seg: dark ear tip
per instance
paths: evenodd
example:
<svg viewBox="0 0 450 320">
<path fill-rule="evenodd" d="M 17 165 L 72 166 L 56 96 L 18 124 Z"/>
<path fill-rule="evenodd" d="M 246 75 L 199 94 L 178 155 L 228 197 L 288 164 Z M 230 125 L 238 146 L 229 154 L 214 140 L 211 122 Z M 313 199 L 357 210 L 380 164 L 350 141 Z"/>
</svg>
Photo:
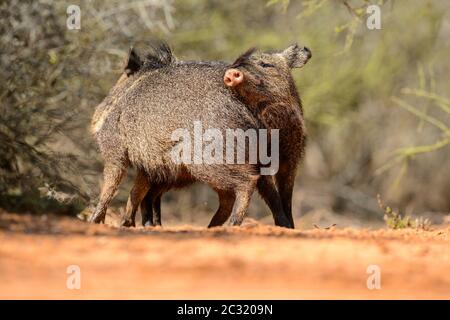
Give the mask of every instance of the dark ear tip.
<svg viewBox="0 0 450 320">
<path fill-rule="evenodd" d="M 248 59 L 249 59 L 252 54 L 257 50 L 256 47 L 251 47 L 244 53 L 235 60 L 230 66 L 231 68 L 236 67 L 243 63 Z"/>
</svg>

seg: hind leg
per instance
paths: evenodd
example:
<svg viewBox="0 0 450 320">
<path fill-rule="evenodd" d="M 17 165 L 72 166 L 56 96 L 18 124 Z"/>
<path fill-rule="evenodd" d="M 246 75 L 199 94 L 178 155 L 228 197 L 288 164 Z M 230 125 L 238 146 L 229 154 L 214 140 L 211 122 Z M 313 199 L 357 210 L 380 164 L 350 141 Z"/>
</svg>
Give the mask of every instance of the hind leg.
<svg viewBox="0 0 450 320">
<path fill-rule="evenodd" d="M 126 171 L 126 167 L 124 167 L 112 164 L 105 164 L 103 175 L 104 179 L 103 187 L 102 188 L 99 201 L 94 212 L 89 220 L 92 223 L 98 223 L 103 222 L 104 224 L 106 213 L 107 207 L 114 196 Z"/>
<path fill-rule="evenodd" d="M 236 198 L 233 207 L 229 223 L 230 226 L 237 226 L 241 225 L 244 219 L 247 212 L 252 195 L 256 186 L 256 180 L 254 181 L 249 181 L 246 185 L 242 186 L 235 190 L 235 194 Z"/>
<path fill-rule="evenodd" d="M 234 202 L 235 202 L 235 194 L 232 192 L 219 190 L 221 191 L 217 191 L 219 196 L 219 207 L 208 226 L 208 228 L 219 226 L 223 225 L 225 222 L 229 217 L 232 211 Z"/>
<path fill-rule="evenodd" d="M 135 181 L 129 196 L 127 203 L 126 212 L 122 219 L 121 225 L 126 227 L 135 226 L 135 216 L 138 208 L 150 188 L 150 185 L 147 174 L 143 171 L 139 170 L 136 177 Z"/>
</svg>

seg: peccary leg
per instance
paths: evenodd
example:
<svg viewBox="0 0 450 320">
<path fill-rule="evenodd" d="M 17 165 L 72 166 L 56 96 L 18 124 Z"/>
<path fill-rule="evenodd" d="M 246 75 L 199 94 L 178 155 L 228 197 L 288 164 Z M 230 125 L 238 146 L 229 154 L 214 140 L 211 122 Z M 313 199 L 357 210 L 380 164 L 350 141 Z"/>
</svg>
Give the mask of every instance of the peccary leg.
<svg viewBox="0 0 450 320">
<path fill-rule="evenodd" d="M 288 228 L 295 228 L 291 222 L 286 215 L 283 206 L 279 193 L 276 188 L 274 180 L 271 176 L 261 176 L 257 184 L 258 191 L 266 203 L 269 207 L 273 215 L 275 225 Z"/>
<path fill-rule="evenodd" d="M 142 225 L 145 226 L 153 226 L 157 225 L 161 226 L 161 201 L 162 193 L 152 192 L 154 191 L 150 190 L 145 197 L 140 206 L 141 207 Z"/>
<path fill-rule="evenodd" d="M 141 202 L 144 198 L 150 188 L 150 186 L 147 175 L 144 171 L 138 171 L 136 178 L 128 199 L 127 203 L 126 212 L 122 219 L 121 225 L 126 227 L 135 226 L 135 216 L 138 208 Z"/>
<path fill-rule="evenodd" d="M 149 191 L 140 205 L 141 211 L 142 221 L 142 225 L 145 226 L 154 226 L 153 215 L 153 201 L 154 197 L 151 191 Z"/>
<path fill-rule="evenodd" d="M 295 176 L 295 166 L 293 169 L 291 168 L 279 171 L 276 176 L 277 185 L 283 206 L 284 211 L 287 217 L 291 223 L 292 228 L 295 227 L 292 214 L 292 199 L 293 191 Z"/>
<path fill-rule="evenodd" d="M 219 196 L 219 207 L 208 226 L 208 228 L 219 226 L 223 225 L 225 222 L 229 217 L 232 211 L 234 202 L 235 202 L 235 196 L 233 192 L 225 191 L 217 191 Z"/>
<path fill-rule="evenodd" d="M 236 198 L 231 215 L 229 225 L 234 226 L 240 226 L 243 221 L 247 212 L 252 194 L 254 190 L 255 184 L 256 186 L 256 181 L 250 184 L 247 188 L 241 188 L 236 191 Z"/>
<path fill-rule="evenodd" d="M 123 167 L 111 164 L 106 164 L 103 173 L 104 181 L 100 196 L 100 199 L 93 214 L 92 215 L 89 220 L 92 223 L 98 223 L 103 222 L 104 224 L 106 213 L 107 207 L 113 198 L 126 171 L 126 167 Z"/>
<path fill-rule="evenodd" d="M 157 226 L 161 226 L 161 200 L 162 194 L 159 194 L 154 198 L 153 203 L 154 222 L 155 225 Z"/>
</svg>

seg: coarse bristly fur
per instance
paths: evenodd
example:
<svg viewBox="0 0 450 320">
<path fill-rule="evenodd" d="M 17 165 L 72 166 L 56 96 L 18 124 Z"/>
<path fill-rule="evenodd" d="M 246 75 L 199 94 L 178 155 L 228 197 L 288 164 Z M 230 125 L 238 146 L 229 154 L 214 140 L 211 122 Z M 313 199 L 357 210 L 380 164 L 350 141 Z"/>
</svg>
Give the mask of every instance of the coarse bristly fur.
<svg viewBox="0 0 450 320">
<path fill-rule="evenodd" d="M 118 186 L 128 165 L 134 165 L 140 169 L 128 203 L 124 225 L 134 225 L 134 213 L 147 192 L 151 206 L 160 206 L 155 200 L 172 187 L 180 187 L 196 181 L 203 181 L 219 192 L 220 206 L 209 226 L 221 225 L 233 210 L 231 224 L 240 224 L 246 211 L 253 188 L 258 184 L 258 190 L 272 209 L 276 224 L 290 226 L 284 219 L 284 210 L 290 211 L 289 192 L 285 195 L 279 180 L 286 178 L 291 181 L 304 148 L 304 138 L 305 134 L 300 100 L 296 91 L 289 69 L 300 62 L 292 60 L 294 55 L 301 56 L 300 49 L 291 47 L 280 53 L 270 54 L 257 54 L 252 50 L 241 56 L 232 66 L 243 70 L 248 81 L 231 90 L 223 85 L 223 75 L 230 66 L 220 62 L 177 62 L 166 43 L 152 47 L 152 53 L 144 55 L 143 59 L 132 50 L 126 71 L 107 97 L 97 108 L 93 123 L 94 132 L 105 162 L 105 181 L 99 203 L 91 220 L 97 222 L 102 221 L 107 206 Z M 194 121 L 201 121 L 205 129 L 210 127 L 221 129 L 277 128 L 281 130 L 281 168 L 276 177 L 279 195 L 270 177 L 259 177 L 258 165 L 185 165 L 174 164 L 169 154 L 173 145 L 171 134 L 175 129 L 184 128 L 192 131 Z M 261 58 L 278 65 L 279 74 L 263 72 L 259 67 Z M 289 141 L 293 134 L 297 142 L 293 143 Z M 294 130 L 290 137 L 288 129 L 293 126 Z"/>
<path fill-rule="evenodd" d="M 130 49 L 127 61 L 124 68 L 124 72 L 119 79 L 108 95 L 96 109 L 91 124 L 91 131 L 94 135 L 103 124 L 104 119 L 108 114 L 111 108 L 117 101 L 127 84 L 134 78 L 138 72 L 143 72 L 165 67 L 177 61 L 176 59 L 167 43 L 160 41 L 151 41 L 146 46 L 132 47 Z"/>
</svg>

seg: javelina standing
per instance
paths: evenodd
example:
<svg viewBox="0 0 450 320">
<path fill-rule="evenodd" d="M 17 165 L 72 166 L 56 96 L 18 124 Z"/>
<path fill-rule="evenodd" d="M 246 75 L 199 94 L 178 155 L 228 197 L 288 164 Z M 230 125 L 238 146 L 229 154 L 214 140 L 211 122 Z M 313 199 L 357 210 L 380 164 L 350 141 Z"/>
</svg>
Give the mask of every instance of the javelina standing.
<svg viewBox="0 0 450 320">
<path fill-rule="evenodd" d="M 123 94 L 127 92 L 127 88 L 136 80 L 138 71 L 157 69 L 174 62 L 176 59 L 172 54 L 170 49 L 164 42 L 150 42 L 148 46 L 144 47 L 141 45 L 137 48 L 132 47 L 129 52 L 128 59 L 125 65 L 124 71 L 105 99 L 97 107 L 93 116 L 91 128 L 94 135 L 103 124 L 111 109 Z M 177 180 L 169 184 L 168 181 L 158 183 L 154 181 L 146 196 L 146 201 L 142 201 L 141 205 L 142 217 L 142 225 L 161 225 L 161 195 L 171 189 L 184 187 L 195 182 L 194 177 L 187 176 L 179 176 Z M 137 184 L 142 180 L 146 170 L 138 170 Z M 134 218 L 132 223 L 128 220 L 121 223 L 125 226 L 134 225 Z M 127 204 L 130 205 L 130 200 Z"/>
<path fill-rule="evenodd" d="M 194 120 L 200 120 L 207 125 L 213 123 L 215 127 L 252 128 L 260 126 L 259 119 L 268 127 L 286 128 L 287 125 L 294 126 L 294 132 L 298 134 L 298 143 L 290 143 L 292 147 L 281 146 L 286 153 L 281 159 L 289 159 L 289 153 L 293 154 L 293 160 L 282 164 L 283 175 L 277 175 L 277 179 L 287 177 L 288 185 L 292 185 L 296 167 L 303 149 L 304 139 L 303 123 L 300 103 L 288 68 L 304 65 L 310 55 L 308 50 L 293 46 L 282 52 L 271 54 L 254 54 L 250 51 L 238 59 L 230 69 L 223 63 L 174 62 L 168 50 L 164 47 L 162 58 L 153 61 L 150 68 L 143 68 L 136 76 L 135 82 L 130 85 L 119 99 L 116 105 L 105 108 L 96 119 L 101 119 L 101 126 L 97 120 L 94 126 L 99 144 L 106 161 L 105 170 L 105 182 L 99 204 L 91 220 L 98 222 L 103 219 L 107 204 L 115 191 L 123 173 L 130 162 L 141 168 L 127 207 L 127 216 L 133 218 L 138 204 L 149 188 L 146 172 L 150 177 L 151 185 L 165 186 L 176 185 L 177 181 L 201 180 L 210 184 L 219 194 L 221 206 L 215 216 L 217 224 L 222 224 L 228 216 L 235 198 L 237 199 L 233 209 L 231 224 L 239 224 L 242 220 L 251 194 L 259 175 L 256 165 L 245 165 L 199 166 L 191 165 L 175 166 L 167 156 L 167 152 L 171 145 L 164 124 L 174 124 L 171 128 L 190 126 Z M 263 177 L 258 183 L 259 190 L 263 197 L 270 205 L 277 223 L 277 216 L 274 211 L 280 211 L 278 196 L 272 185 L 270 177 Z M 284 201 L 290 201 L 292 189 L 280 187 L 279 183 L 280 194 L 284 189 L 282 196 Z M 152 126 L 146 121 L 139 121 L 154 114 L 157 124 Z M 236 94 L 230 95 L 219 81 L 222 79 Z M 168 106 L 158 108 L 154 101 L 168 101 Z M 252 108 L 247 109 L 236 101 L 236 96 Z M 177 112 L 190 112 L 183 120 Z M 151 150 L 156 154 L 147 158 L 145 153 Z M 265 68 L 273 68 L 272 72 L 264 72 Z M 270 83 L 271 79 L 279 82 L 274 85 Z M 197 92 L 201 88 L 205 88 L 205 92 Z M 153 94 L 144 93 L 144 88 Z M 290 210 L 290 202 L 285 206 Z M 167 93 L 167 86 L 172 86 Z M 148 136 L 141 133 L 146 132 Z"/>
<path fill-rule="evenodd" d="M 312 56 L 311 52 L 307 47 L 301 48 L 295 44 L 281 52 L 265 53 L 259 53 L 252 48 L 234 62 L 225 73 L 223 82 L 235 92 L 241 101 L 252 109 L 252 111 L 267 129 L 280 129 L 280 167 L 275 176 L 276 185 L 283 205 L 284 210 L 293 228 L 294 224 L 292 213 L 292 197 L 297 167 L 304 153 L 306 134 L 301 101 L 290 71 L 293 68 L 301 68 Z"/>
</svg>

